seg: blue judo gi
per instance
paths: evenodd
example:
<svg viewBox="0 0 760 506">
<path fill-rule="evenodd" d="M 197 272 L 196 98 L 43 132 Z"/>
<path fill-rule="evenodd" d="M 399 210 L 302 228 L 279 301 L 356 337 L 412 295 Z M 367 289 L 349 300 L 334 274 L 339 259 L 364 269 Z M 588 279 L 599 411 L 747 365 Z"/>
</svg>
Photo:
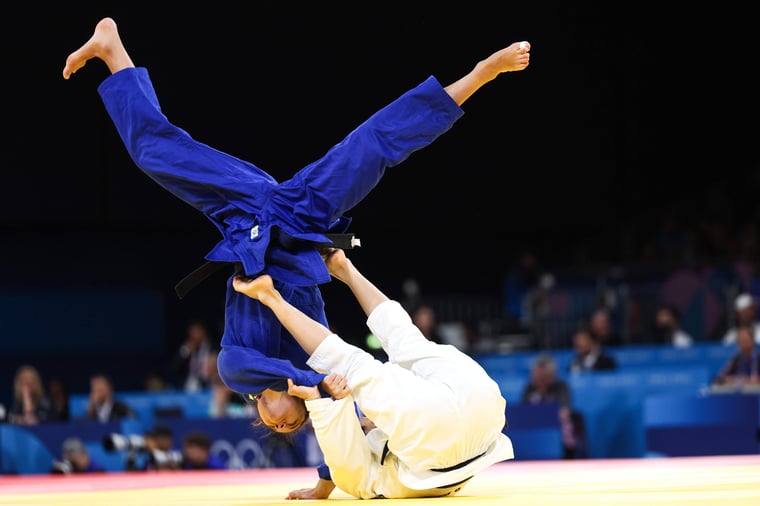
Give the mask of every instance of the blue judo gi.
<svg viewBox="0 0 760 506">
<path fill-rule="evenodd" d="M 165 189 L 200 211 L 218 228 L 223 237 L 205 257 L 212 261 L 241 263 L 247 276 L 269 273 L 285 299 L 309 316 L 327 326 L 324 304 L 318 285 L 330 281 L 331 277 L 314 243 L 330 242 L 324 234 L 345 232 L 351 220 L 343 214 L 361 201 L 380 180 L 386 168 L 399 164 L 415 151 L 429 144 L 453 125 L 464 113 L 432 75 L 374 114 L 318 160 L 301 169 L 289 180 L 279 182 L 258 167 L 195 140 L 184 130 L 172 124 L 162 113 L 147 70 L 139 67 L 125 69 L 108 76 L 97 89 L 132 160 L 145 173 Z M 300 385 L 318 385 L 324 376 L 306 366 L 307 355 L 265 305 L 233 290 L 231 275 L 227 282 L 225 324 L 218 361 L 218 369 L 222 380 L 230 389 L 244 395 L 257 394 L 266 389 L 287 390 L 287 377 Z"/>
</svg>

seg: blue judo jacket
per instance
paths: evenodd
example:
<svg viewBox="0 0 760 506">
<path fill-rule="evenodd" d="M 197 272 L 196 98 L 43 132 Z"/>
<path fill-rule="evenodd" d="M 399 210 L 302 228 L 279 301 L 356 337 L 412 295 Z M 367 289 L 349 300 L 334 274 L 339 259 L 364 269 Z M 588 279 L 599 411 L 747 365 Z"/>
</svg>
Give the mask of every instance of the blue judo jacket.
<svg viewBox="0 0 760 506">
<path fill-rule="evenodd" d="M 306 314 L 327 326 L 323 300 L 318 285 L 331 279 L 324 262 L 316 248 L 303 244 L 330 242 L 325 233 L 345 232 L 351 220 L 343 214 L 362 200 L 378 183 L 387 168 L 395 166 L 448 130 L 464 113 L 432 75 L 424 81 L 375 113 L 319 159 L 296 172 L 292 178 L 280 183 L 257 166 L 215 149 L 192 138 L 187 132 L 171 123 L 162 112 L 147 69 L 139 67 L 125 69 L 108 76 L 97 89 L 132 160 L 143 172 L 168 191 L 203 213 L 221 232 L 222 238 L 205 257 L 212 261 L 241 263 L 247 275 L 270 274 L 283 297 Z M 218 362 L 219 375 L 229 388 L 244 395 L 257 394 L 266 389 L 287 390 L 287 377 L 302 385 L 318 385 L 324 376 L 306 367 L 307 355 L 264 305 L 234 290 L 231 275 L 227 281 L 225 325 Z"/>
</svg>

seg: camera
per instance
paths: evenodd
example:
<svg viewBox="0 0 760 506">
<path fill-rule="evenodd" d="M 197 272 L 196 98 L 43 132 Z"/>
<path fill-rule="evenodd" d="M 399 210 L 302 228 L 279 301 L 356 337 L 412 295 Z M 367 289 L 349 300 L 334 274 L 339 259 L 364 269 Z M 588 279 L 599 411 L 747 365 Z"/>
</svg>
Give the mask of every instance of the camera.
<svg viewBox="0 0 760 506">
<path fill-rule="evenodd" d="M 136 452 L 143 451 L 147 451 L 147 447 L 145 437 L 138 435 L 125 435 L 116 433 L 112 433 L 104 437 L 103 442 L 103 449 L 109 452 L 120 451 L 132 451 Z"/>
<path fill-rule="evenodd" d="M 74 470 L 72 463 L 65 459 L 60 461 L 58 460 L 54 460 L 51 467 L 51 474 L 73 474 Z"/>
<path fill-rule="evenodd" d="M 165 437 L 172 435 L 164 429 L 160 428 L 149 432 L 145 436 L 133 434 L 129 435 L 114 433 L 105 436 L 102 442 L 104 450 L 111 452 L 128 452 L 126 466 L 127 470 L 152 469 L 180 469 L 184 463 L 183 454 L 178 450 L 170 449 L 170 444 L 163 443 L 167 448 L 150 448 L 146 438 Z"/>
</svg>

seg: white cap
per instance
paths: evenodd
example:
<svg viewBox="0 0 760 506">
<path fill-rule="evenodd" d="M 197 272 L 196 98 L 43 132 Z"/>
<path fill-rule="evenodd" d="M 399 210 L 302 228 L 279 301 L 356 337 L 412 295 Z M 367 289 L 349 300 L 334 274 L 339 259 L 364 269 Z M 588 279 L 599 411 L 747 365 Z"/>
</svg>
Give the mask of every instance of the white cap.
<svg viewBox="0 0 760 506">
<path fill-rule="evenodd" d="M 753 296 L 747 293 L 743 293 L 738 296 L 735 300 L 735 307 L 734 305 L 736 311 L 740 311 L 748 308 L 754 304 Z"/>
</svg>

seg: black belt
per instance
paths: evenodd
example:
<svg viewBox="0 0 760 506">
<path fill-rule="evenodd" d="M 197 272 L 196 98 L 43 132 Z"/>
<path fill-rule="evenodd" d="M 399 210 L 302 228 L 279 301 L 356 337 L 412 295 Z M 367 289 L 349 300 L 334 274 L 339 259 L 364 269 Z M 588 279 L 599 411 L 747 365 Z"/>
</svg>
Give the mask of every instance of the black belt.
<svg viewBox="0 0 760 506">
<path fill-rule="evenodd" d="M 450 467 L 433 469 L 429 469 L 432 471 L 439 472 L 446 472 L 462 468 L 463 467 L 483 456 L 487 452 L 484 452 L 472 458 Z"/>
<path fill-rule="evenodd" d="M 237 270 L 243 271 L 239 262 L 229 262 L 207 261 L 182 279 L 175 286 L 175 291 L 180 299 L 184 298 L 189 291 L 226 265 L 235 265 Z M 357 246 L 361 246 L 359 240 L 352 234 L 344 233 L 346 234 L 323 234 L 331 241 L 327 242 L 308 242 L 309 245 L 318 248 L 324 248 L 351 249 Z"/>
<path fill-rule="evenodd" d="M 474 457 L 459 463 L 455 465 L 444 468 L 429 469 L 432 471 L 437 472 L 446 472 L 462 468 L 463 467 L 476 460 L 486 454 L 486 452 L 484 452 Z M 380 464 L 383 465 L 386 458 L 389 452 L 388 440 L 386 441 L 383 449 L 381 457 Z M 456 486 L 465 482 L 472 478 L 472 476 L 469 476 L 461 481 L 443 486 L 437 487 L 436 488 L 442 489 Z"/>
</svg>

